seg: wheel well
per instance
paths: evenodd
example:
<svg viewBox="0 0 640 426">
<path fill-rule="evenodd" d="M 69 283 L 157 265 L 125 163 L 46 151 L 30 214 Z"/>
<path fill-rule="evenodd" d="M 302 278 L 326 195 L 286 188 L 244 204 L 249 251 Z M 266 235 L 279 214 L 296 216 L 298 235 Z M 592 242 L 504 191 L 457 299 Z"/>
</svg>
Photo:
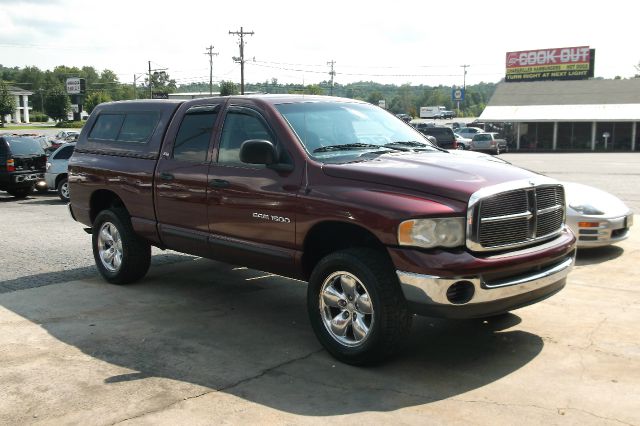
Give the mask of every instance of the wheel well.
<svg viewBox="0 0 640 426">
<path fill-rule="evenodd" d="M 388 256 L 385 247 L 374 234 L 362 227 L 351 224 L 339 222 L 325 222 L 316 225 L 309 231 L 305 239 L 302 260 L 303 269 L 306 279 L 310 276 L 316 264 L 324 257 L 330 253 L 336 251 L 354 247 L 369 247 L 380 251 Z"/>
<path fill-rule="evenodd" d="M 91 197 L 90 204 L 90 218 L 92 223 L 93 223 L 98 214 L 103 210 L 108 209 L 112 207 L 123 207 L 124 209 L 124 204 L 120 198 L 114 193 L 108 190 L 98 190 L 93 193 Z"/>
<path fill-rule="evenodd" d="M 62 173 L 57 175 L 55 182 L 55 188 L 57 189 L 60 181 L 68 176 L 67 173 Z"/>
</svg>

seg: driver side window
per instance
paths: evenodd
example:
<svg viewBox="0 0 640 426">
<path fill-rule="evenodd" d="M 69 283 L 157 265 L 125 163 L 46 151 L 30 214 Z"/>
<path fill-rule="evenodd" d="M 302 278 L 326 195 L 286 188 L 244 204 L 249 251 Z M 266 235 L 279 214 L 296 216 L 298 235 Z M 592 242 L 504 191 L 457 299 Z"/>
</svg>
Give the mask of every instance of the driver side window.
<svg viewBox="0 0 640 426">
<path fill-rule="evenodd" d="M 228 112 L 224 122 L 221 138 L 218 156 L 218 162 L 225 164 L 245 164 L 240 161 L 239 155 L 240 147 L 245 140 L 256 139 L 268 140 L 275 144 L 275 140 L 272 135 L 269 129 L 261 118 L 255 113 L 251 111 L 243 109 L 236 109 Z"/>
</svg>

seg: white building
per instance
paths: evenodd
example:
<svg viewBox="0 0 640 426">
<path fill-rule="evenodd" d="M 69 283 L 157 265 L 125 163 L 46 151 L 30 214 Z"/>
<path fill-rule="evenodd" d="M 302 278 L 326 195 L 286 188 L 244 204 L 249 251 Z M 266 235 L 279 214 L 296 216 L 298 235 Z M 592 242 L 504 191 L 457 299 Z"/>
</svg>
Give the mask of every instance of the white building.
<svg viewBox="0 0 640 426">
<path fill-rule="evenodd" d="M 632 151 L 640 150 L 640 133 L 637 126 L 640 121 L 640 78 L 621 80 L 605 80 L 599 79 L 563 81 L 507 82 L 499 83 L 491 99 L 479 118 L 483 122 L 513 123 L 515 142 L 513 148 L 524 151 Z"/>
<path fill-rule="evenodd" d="M 29 112 L 32 108 L 29 105 L 29 96 L 34 93 L 23 89 L 12 86 L 7 86 L 9 94 L 15 97 L 15 101 L 16 107 L 13 113 L 5 117 L 5 122 L 22 123 L 30 123 Z"/>
</svg>

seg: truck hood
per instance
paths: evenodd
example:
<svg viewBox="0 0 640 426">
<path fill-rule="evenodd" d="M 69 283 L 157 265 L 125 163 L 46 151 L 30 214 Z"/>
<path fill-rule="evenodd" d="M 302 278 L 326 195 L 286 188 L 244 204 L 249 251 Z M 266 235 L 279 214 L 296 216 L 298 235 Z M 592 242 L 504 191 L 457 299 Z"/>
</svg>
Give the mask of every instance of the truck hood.
<svg viewBox="0 0 640 426">
<path fill-rule="evenodd" d="M 516 167 L 490 156 L 483 157 L 458 155 L 442 152 L 428 152 L 430 153 L 394 154 L 383 155 L 374 160 L 342 164 L 324 164 L 323 169 L 324 173 L 329 176 L 402 188 L 461 201 L 466 203 L 472 194 L 481 188 L 509 181 L 527 179 L 538 175 L 530 171 Z"/>
</svg>

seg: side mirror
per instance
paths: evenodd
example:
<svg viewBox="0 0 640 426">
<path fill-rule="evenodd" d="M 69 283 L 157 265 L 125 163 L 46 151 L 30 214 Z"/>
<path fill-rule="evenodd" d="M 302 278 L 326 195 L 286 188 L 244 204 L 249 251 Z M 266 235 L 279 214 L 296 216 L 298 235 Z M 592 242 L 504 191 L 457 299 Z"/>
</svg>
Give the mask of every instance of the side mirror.
<svg viewBox="0 0 640 426">
<path fill-rule="evenodd" d="M 240 160 L 244 163 L 252 164 L 271 165 L 277 163 L 278 154 L 275 147 L 272 142 L 266 140 L 252 139 L 243 142 L 240 149 Z"/>
</svg>

